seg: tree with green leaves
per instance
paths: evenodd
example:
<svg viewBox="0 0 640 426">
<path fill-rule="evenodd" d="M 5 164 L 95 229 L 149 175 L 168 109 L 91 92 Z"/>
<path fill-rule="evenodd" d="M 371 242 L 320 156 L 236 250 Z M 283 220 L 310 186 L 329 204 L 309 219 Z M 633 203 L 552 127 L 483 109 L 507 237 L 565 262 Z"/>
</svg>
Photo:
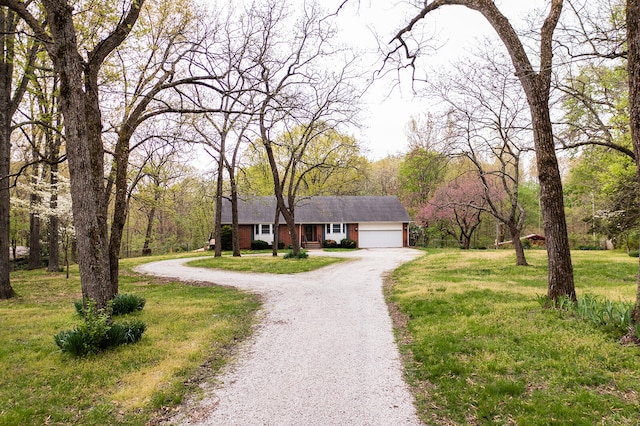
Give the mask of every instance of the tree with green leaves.
<svg viewBox="0 0 640 426">
<path fill-rule="evenodd" d="M 398 171 L 403 158 L 399 155 L 395 156 L 390 155 L 386 157 L 370 163 L 366 170 L 366 176 L 365 189 L 362 195 L 368 195 L 385 196 L 389 195 L 398 196 L 399 190 Z"/>
<path fill-rule="evenodd" d="M 420 208 L 425 205 L 442 182 L 446 172 L 449 159 L 447 156 L 439 152 L 431 151 L 422 147 L 413 147 L 404 157 L 398 168 L 398 187 L 399 196 L 410 215 L 415 215 Z"/>
<path fill-rule="evenodd" d="M 67 153 L 69 167 L 74 223 L 77 235 L 78 260 L 81 279 L 83 298 L 95 300 L 97 308 L 104 308 L 114 295 L 111 284 L 107 219 L 107 207 L 104 183 L 104 150 L 102 138 L 102 118 L 99 97 L 99 73 L 107 57 L 127 38 L 137 20 L 144 0 L 122 4 L 121 15 L 112 26 L 112 20 L 103 19 L 94 32 L 99 38 L 82 45 L 81 34 L 77 27 L 74 7 L 65 0 L 43 0 L 36 2 L 24 2 L 20 0 L 0 0 L 0 6 L 7 7 L 23 20 L 47 52 L 60 79 L 60 108 L 64 118 Z M 98 16 L 102 11 L 92 10 Z"/>
</svg>

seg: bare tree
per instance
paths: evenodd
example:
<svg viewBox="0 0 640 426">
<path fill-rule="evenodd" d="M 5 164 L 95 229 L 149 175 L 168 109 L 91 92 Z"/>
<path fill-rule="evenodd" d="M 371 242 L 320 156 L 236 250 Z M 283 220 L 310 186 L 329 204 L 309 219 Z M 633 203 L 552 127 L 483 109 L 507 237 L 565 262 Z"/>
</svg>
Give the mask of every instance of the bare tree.
<svg viewBox="0 0 640 426">
<path fill-rule="evenodd" d="M 333 30 L 328 19 L 322 15 L 317 5 L 305 5 L 301 19 L 296 22 L 294 28 L 286 30 L 283 25 L 292 19 L 285 4 L 270 2 L 259 9 L 254 9 L 252 18 L 256 20 L 259 31 L 254 60 L 258 66 L 254 75 L 259 98 L 256 102 L 258 108 L 259 138 L 267 156 L 273 177 L 274 190 L 278 208 L 286 223 L 293 243 L 293 252 L 296 256 L 300 250 L 300 243 L 295 222 L 296 175 L 298 171 L 299 161 L 308 147 L 324 133 L 349 120 L 353 116 L 356 99 L 354 83 L 350 68 L 354 65 L 356 59 L 345 56 L 345 52 L 332 46 L 331 41 Z M 295 127 L 303 132 L 295 139 L 288 167 L 283 170 L 279 166 L 275 150 L 279 143 L 278 136 L 289 134 Z M 332 70 L 326 67 L 332 63 L 336 64 Z"/>
<path fill-rule="evenodd" d="M 412 67 L 416 65 L 417 53 L 410 45 L 410 35 L 417 31 L 417 25 L 430 13 L 444 6 L 459 5 L 481 13 L 497 33 L 508 52 L 516 74 L 526 95 L 533 124 L 533 136 L 540 189 L 540 196 L 548 257 L 548 297 L 553 300 L 563 296 L 576 298 L 569 243 L 564 208 L 562 185 L 555 149 L 555 144 L 549 106 L 551 77 L 553 69 L 553 35 L 559 20 L 563 6 L 563 0 L 550 0 L 548 13 L 540 29 L 538 57 L 539 63 L 537 68 L 533 65 L 522 41 L 518 34 L 507 18 L 492 0 L 435 0 L 422 3 L 420 9 L 407 25 L 400 29 L 393 38 L 396 48 L 388 55 L 401 54 L 408 58 Z"/>
<path fill-rule="evenodd" d="M 443 76 L 429 86 L 432 93 L 450 108 L 446 113 L 447 121 L 454 128 L 449 145 L 454 146 L 471 161 L 485 190 L 484 203 L 479 208 L 488 212 L 508 229 L 516 254 L 516 265 L 528 265 L 520 238 L 525 219 L 525 210 L 519 199 L 519 189 L 521 177 L 521 162 L 523 154 L 531 150 L 529 139 L 531 125 L 525 98 L 516 78 L 511 72 L 505 58 L 497 53 L 486 50 L 477 60 L 457 64 L 458 74 L 453 78 Z"/>
<path fill-rule="evenodd" d="M 257 66 L 251 57 L 251 42 L 256 30 L 251 20 L 237 16 L 237 11 L 231 8 L 226 15 L 226 23 L 221 27 L 217 50 L 206 52 L 204 68 L 211 74 L 221 76 L 213 84 L 218 95 L 213 102 L 218 112 L 206 114 L 194 118 L 194 128 L 198 135 L 198 140 L 205 144 L 211 157 L 215 159 L 217 170 L 214 229 L 215 247 L 215 256 L 221 256 L 221 227 L 224 180 L 224 172 L 227 171 L 232 212 L 232 247 L 234 256 L 240 256 L 238 210 L 237 212 L 238 195 L 237 172 L 240 166 L 241 148 L 246 144 L 250 127 L 255 124 L 256 109 L 254 103 L 254 82 L 251 76 L 252 69 Z"/>
</svg>

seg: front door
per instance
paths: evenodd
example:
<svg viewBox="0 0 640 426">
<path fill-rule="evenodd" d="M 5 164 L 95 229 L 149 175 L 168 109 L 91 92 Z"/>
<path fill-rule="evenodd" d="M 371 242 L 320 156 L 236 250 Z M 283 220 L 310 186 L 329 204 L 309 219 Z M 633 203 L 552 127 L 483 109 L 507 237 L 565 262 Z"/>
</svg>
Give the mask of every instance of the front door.
<svg viewBox="0 0 640 426">
<path fill-rule="evenodd" d="M 314 225 L 305 225 L 304 227 L 304 231 L 305 241 L 317 241 L 317 237 L 316 226 Z"/>
</svg>

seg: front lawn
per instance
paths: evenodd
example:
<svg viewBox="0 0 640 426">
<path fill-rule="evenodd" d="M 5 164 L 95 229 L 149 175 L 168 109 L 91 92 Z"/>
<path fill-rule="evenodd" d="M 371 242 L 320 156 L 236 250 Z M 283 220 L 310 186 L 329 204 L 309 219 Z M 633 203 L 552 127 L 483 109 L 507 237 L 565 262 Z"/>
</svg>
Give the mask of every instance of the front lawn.
<svg viewBox="0 0 640 426">
<path fill-rule="evenodd" d="M 428 254 L 396 270 L 387 286 L 388 298 L 404 315 L 395 315 L 399 327 L 397 333 L 406 366 L 406 376 L 415 394 L 420 417 L 428 424 L 512 424 L 531 425 L 572 424 L 589 425 L 596 424 L 637 425 L 640 418 L 640 347 L 620 345 L 619 334 L 590 325 L 568 313 L 542 308 L 537 296 L 546 294 L 546 252 L 539 250 L 526 251 L 530 267 L 515 267 L 515 255 L 506 250 L 492 251 L 429 250 Z M 573 252 L 578 298 L 588 293 L 615 301 L 634 301 L 638 263 L 623 252 Z"/>
<path fill-rule="evenodd" d="M 336 263 L 348 260 L 344 258 L 321 256 L 313 256 L 303 259 L 285 259 L 281 256 L 275 257 L 267 255 L 268 256 L 254 256 L 232 257 L 225 256 L 219 257 L 208 257 L 191 261 L 187 263 L 188 266 L 221 269 L 240 272 L 284 274 L 292 274 L 311 271 Z"/>
<path fill-rule="evenodd" d="M 81 298 L 77 267 L 72 267 L 70 280 L 66 280 L 63 273 L 53 274 L 43 270 L 12 272 L 12 285 L 20 297 L 7 301 L 0 301 L 0 363 L 4 372 L 0 377 L 0 425 L 35 425 L 58 424 L 93 425 L 144 425 L 179 404 L 186 393 L 198 390 L 194 377 L 210 377 L 226 363 L 237 342 L 251 333 L 254 315 L 260 304 L 256 297 L 230 288 L 193 286 L 172 282 L 161 282 L 130 272 L 134 264 L 161 259 L 157 257 L 121 260 L 120 292 L 139 295 L 147 299 L 143 311 L 135 316 L 146 322 L 147 328 L 141 341 L 132 345 L 122 346 L 95 356 L 77 359 L 60 352 L 53 339 L 53 335 L 63 330 L 70 329 L 81 320 L 72 303 Z"/>
</svg>

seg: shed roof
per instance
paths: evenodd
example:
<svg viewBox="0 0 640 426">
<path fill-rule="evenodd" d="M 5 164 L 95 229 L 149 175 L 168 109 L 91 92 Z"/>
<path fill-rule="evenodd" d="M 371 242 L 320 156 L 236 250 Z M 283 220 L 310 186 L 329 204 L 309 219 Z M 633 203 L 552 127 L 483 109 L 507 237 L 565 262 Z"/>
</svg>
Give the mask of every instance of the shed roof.
<svg viewBox="0 0 640 426">
<path fill-rule="evenodd" d="M 380 222 L 410 222 L 411 219 L 397 197 L 393 196 L 318 196 L 301 198 L 296 202 L 295 213 L 295 223 L 302 224 L 345 223 Z M 274 219 L 276 200 L 274 196 L 261 196 L 248 198 L 238 201 L 238 208 L 239 224 L 273 223 Z M 228 224 L 232 222 L 230 201 L 225 199 L 222 205 L 222 224 Z M 281 218 L 281 224 L 285 220 Z"/>
</svg>

